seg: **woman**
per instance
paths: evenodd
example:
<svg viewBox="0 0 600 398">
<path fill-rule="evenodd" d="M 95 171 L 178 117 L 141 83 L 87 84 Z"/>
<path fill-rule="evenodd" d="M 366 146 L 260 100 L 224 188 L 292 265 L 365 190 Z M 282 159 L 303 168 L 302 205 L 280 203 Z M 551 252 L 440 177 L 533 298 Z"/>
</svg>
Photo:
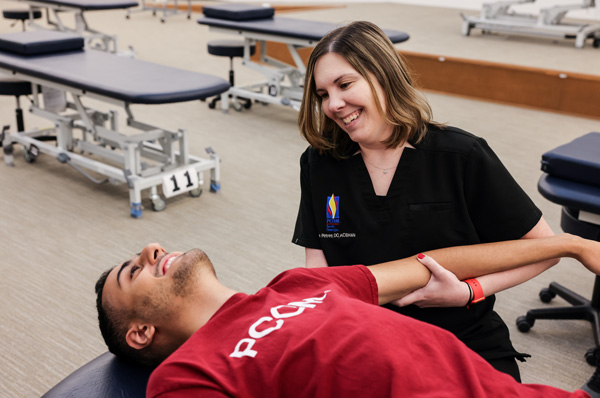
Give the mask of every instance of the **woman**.
<svg viewBox="0 0 600 398">
<path fill-rule="evenodd" d="M 305 247 L 307 267 L 332 266 L 356 263 L 368 265 L 406 257 L 412 253 L 445 247 L 523 238 L 534 238 L 552 235 L 552 231 L 541 216 L 541 212 L 518 185 L 484 140 L 454 127 L 447 127 L 433 121 L 430 107 L 412 85 L 412 79 L 403 61 L 383 32 L 376 26 L 367 22 L 356 22 L 331 32 L 320 41 L 312 53 L 307 66 L 304 95 L 298 121 L 301 134 L 311 145 L 301 157 L 301 202 L 292 242 Z M 405 305 L 413 302 L 420 305 L 389 306 L 394 310 L 449 330 L 498 369 L 521 381 L 515 358 L 522 360 L 527 356 L 513 349 L 506 324 L 493 310 L 494 293 L 528 280 L 555 264 L 559 260 L 550 260 L 511 271 L 489 275 L 463 283 L 458 281 L 446 286 L 442 295 L 426 300 L 422 297 L 437 293 L 430 290 L 417 292 L 399 304 Z"/>
</svg>

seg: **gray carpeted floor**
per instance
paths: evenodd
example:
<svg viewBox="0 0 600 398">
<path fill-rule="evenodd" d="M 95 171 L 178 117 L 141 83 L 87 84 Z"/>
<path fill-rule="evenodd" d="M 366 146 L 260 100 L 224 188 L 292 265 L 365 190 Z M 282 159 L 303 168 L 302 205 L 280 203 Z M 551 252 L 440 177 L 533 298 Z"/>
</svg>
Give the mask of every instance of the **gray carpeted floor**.
<svg viewBox="0 0 600 398">
<path fill-rule="evenodd" d="M 237 290 L 253 292 L 282 270 L 303 265 L 303 250 L 290 242 L 299 196 L 298 159 L 307 144 L 298 136 L 295 111 L 284 107 L 255 105 L 250 111 L 222 113 L 208 109 L 206 103 L 190 102 L 160 106 L 133 106 L 137 118 L 169 129 L 186 128 L 193 154 L 204 155 L 204 147 L 211 146 L 222 157 L 222 190 L 216 194 L 206 192 L 198 199 L 183 196 L 169 200 L 165 212 L 153 213 L 146 198 L 144 218 L 136 220 L 129 217 L 128 194 L 124 186 L 93 184 L 71 168 L 45 155 L 29 165 L 18 152 L 14 169 L 0 164 L 0 385 L 0 397 L 38 397 L 70 373 L 106 350 L 96 327 L 93 286 L 100 272 L 140 250 L 147 242 L 158 241 L 169 251 L 201 247 L 210 255 L 222 280 Z M 459 34 L 461 21 L 457 10 L 389 4 L 351 4 L 346 7 L 293 13 L 294 17 L 344 23 L 356 19 L 368 19 L 383 26 L 408 31 L 412 38 L 401 46 L 407 50 L 587 73 L 597 73 L 600 56 L 591 46 L 578 51 L 571 43 L 475 34 L 467 39 Z M 539 206 L 555 231 L 559 231 L 559 207 L 543 199 L 536 191 L 541 153 L 590 131 L 600 130 L 598 121 L 436 94 L 427 93 L 437 120 L 455 125 L 486 138 L 519 182 Z M 521 366 L 524 382 L 543 383 L 571 390 L 579 387 L 594 370 L 582 360 L 584 352 L 593 345 L 590 325 L 581 321 L 538 321 L 529 334 L 520 334 L 513 325 L 516 317 L 539 305 L 538 290 L 555 279 L 589 297 L 594 277 L 575 262 L 565 261 L 534 280 L 499 294 L 497 309 L 510 326 L 516 348 L 534 356 Z M 118 35 L 121 47 L 133 46 L 138 58 L 196 71 L 227 76 L 228 60 L 207 55 L 206 42 L 219 36 L 182 15 L 169 18 L 164 25 L 147 11 L 126 20 L 124 11 L 91 12 L 87 19 L 92 27 Z M 14 124 L 14 98 L 0 96 L 0 121 Z M 259 78 L 236 64 L 237 82 L 251 82 Z M 46 128 L 50 123 L 26 113 L 27 128 Z M 0 20 L 0 32 L 19 31 L 6 20 Z M 5 1 L 1 7 L 20 6 L 15 2 Z M 550 305 L 563 304 L 558 299 Z"/>
</svg>

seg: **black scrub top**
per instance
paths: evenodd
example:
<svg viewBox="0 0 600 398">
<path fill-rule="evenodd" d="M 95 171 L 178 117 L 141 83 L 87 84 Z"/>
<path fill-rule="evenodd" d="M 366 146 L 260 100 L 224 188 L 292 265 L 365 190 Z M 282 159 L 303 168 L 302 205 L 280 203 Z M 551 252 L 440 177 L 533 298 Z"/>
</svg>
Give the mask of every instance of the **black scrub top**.
<svg viewBox="0 0 600 398">
<path fill-rule="evenodd" d="M 360 264 L 369 265 L 408 257 L 424 251 L 453 246 L 519 239 L 532 229 L 541 218 L 541 212 L 513 178 L 495 154 L 483 139 L 453 127 L 439 128 L 430 124 L 426 137 L 418 144 L 410 142 L 416 148 L 405 148 L 386 196 L 376 196 L 369 174 L 360 154 L 356 154 L 345 160 L 336 160 L 309 147 L 301 157 L 301 200 L 292 242 L 301 246 L 323 250 L 329 266 Z M 468 346 L 488 360 L 506 357 L 524 357 L 512 347 L 506 325 L 493 310 L 495 296 L 491 296 L 469 308 L 429 308 L 386 306 L 392 310 L 441 327 L 452 332 Z"/>
</svg>

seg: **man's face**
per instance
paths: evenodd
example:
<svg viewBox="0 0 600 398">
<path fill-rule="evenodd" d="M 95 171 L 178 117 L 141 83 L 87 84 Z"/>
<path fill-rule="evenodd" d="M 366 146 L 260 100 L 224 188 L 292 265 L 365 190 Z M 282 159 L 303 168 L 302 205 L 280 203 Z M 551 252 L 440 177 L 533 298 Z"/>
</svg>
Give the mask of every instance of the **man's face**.
<svg viewBox="0 0 600 398">
<path fill-rule="evenodd" d="M 184 253 L 179 252 L 167 253 L 159 244 L 148 244 L 140 254 L 131 258 L 113 269 L 107 278 L 102 297 L 103 303 L 130 313 L 132 318 L 158 325 L 169 320 L 178 310 L 185 299 L 193 295 L 199 276 L 199 270 L 205 256 L 202 251 L 194 250 Z"/>
</svg>

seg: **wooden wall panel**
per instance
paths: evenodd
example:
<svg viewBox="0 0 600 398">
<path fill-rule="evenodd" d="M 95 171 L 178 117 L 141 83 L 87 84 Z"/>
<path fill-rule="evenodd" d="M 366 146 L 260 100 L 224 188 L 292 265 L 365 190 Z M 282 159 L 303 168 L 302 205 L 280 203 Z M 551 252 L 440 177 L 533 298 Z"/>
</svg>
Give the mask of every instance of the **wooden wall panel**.
<svg viewBox="0 0 600 398">
<path fill-rule="evenodd" d="M 424 89 L 482 99 L 588 117 L 600 118 L 600 76 L 561 72 L 553 70 L 524 67 L 505 64 L 455 58 L 408 52 L 401 52 L 416 75 L 418 85 Z"/>
<path fill-rule="evenodd" d="M 592 75 L 569 73 L 554 70 L 526 67 L 504 64 L 403 51 L 399 51 L 405 58 L 416 76 L 416 85 L 425 90 L 526 107 L 600 119 L 600 75 Z M 292 65 L 293 61 L 286 46 L 280 43 L 269 43 L 267 45 L 267 54 Z M 311 49 L 302 49 L 300 54 L 305 63 L 310 55 Z"/>
</svg>

